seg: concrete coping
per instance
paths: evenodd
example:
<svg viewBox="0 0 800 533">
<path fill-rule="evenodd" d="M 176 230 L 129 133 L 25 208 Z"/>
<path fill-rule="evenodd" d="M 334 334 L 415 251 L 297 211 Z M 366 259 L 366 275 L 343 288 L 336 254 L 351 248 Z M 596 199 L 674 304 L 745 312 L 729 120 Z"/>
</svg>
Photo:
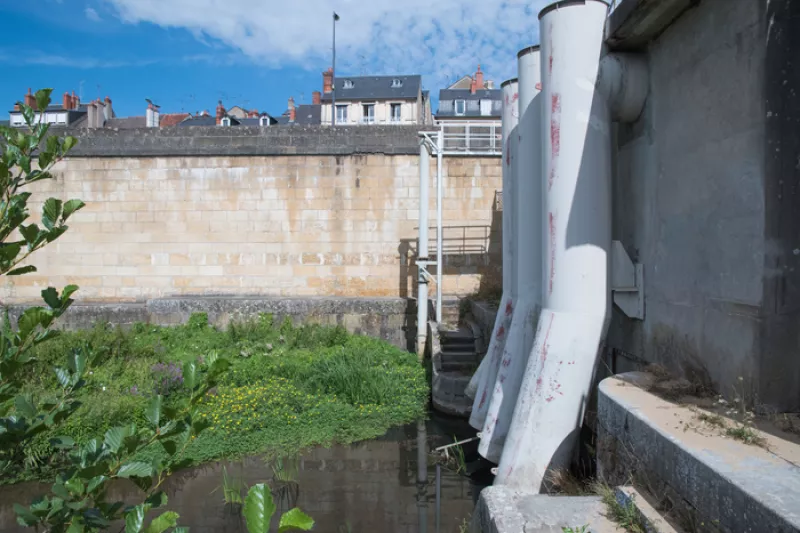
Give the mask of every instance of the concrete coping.
<svg viewBox="0 0 800 533">
<path fill-rule="evenodd" d="M 620 463 L 634 463 L 649 474 L 654 474 L 689 503 L 705 519 L 720 526 L 723 531 L 765 531 L 800 532 L 800 446 L 766 433 L 759 432 L 767 444 L 763 447 L 745 444 L 726 436 L 720 428 L 704 424 L 689 407 L 671 403 L 646 390 L 654 383 L 654 377 L 641 371 L 604 379 L 599 386 L 598 421 L 602 448 L 607 437 L 615 439 L 629 456 L 615 458 Z M 600 470 L 607 467 L 601 461 Z"/>
</svg>

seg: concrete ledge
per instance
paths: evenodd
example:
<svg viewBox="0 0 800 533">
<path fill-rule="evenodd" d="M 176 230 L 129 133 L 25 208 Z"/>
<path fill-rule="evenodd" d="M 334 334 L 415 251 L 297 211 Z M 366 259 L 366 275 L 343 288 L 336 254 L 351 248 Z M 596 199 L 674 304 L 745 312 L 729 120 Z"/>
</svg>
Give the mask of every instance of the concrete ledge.
<svg viewBox="0 0 800 533">
<path fill-rule="evenodd" d="M 757 531 L 800 532 L 800 446 L 763 433 L 768 449 L 742 443 L 727 437 L 720 431 L 696 431 L 698 422 L 693 411 L 666 401 L 646 391 L 653 383 L 653 377 L 643 373 L 630 373 L 604 380 L 599 387 L 598 410 L 598 473 L 603 480 L 612 485 L 624 484 L 630 479 L 644 485 L 651 494 L 666 495 L 671 505 L 688 514 L 695 523 L 715 524 L 720 531 Z"/>
<path fill-rule="evenodd" d="M 627 50 L 636 49 L 645 45 L 661 33 L 686 10 L 692 6 L 695 0 L 621 0 L 616 8 L 609 17 L 606 30 L 608 44 L 613 48 Z"/>
<path fill-rule="evenodd" d="M 565 527 L 579 528 L 583 526 L 588 526 L 587 532 L 601 533 L 618 531 L 617 527 L 604 516 L 606 509 L 599 496 L 582 497 L 554 496 L 529 493 L 502 486 L 491 486 L 482 491 L 472 519 L 470 532 L 475 533 L 521 533 L 554 532 L 561 533 Z"/>
<path fill-rule="evenodd" d="M 489 343 L 493 332 L 495 320 L 498 309 L 486 302 L 478 301 L 470 301 L 470 312 L 474 318 L 474 322 L 478 327 L 480 331 L 480 336 L 476 335 L 476 349 L 481 357 L 485 354 L 488 349 Z"/>
<path fill-rule="evenodd" d="M 208 314 L 210 323 L 224 328 L 231 320 L 242 319 L 264 313 L 273 314 L 276 322 L 288 317 L 296 324 L 311 323 L 344 327 L 350 332 L 383 339 L 403 349 L 409 349 L 409 337 L 415 334 L 416 305 L 414 301 L 398 298 L 346 298 L 330 297 L 294 298 L 271 298 L 238 296 L 216 297 L 180 297 L 156 299 L 138 303 L 122 304 L 105 304 L 75 303 L 59 322 L 59 326 L 66 329 L 89 328 L 100 321 L 127 326 L 139 322 L 163 325 L 174 325 L 186 323 L 192 313 L 203 312 Z M 13 322 L 27 305 L 9 306 L 10 315 Z"/>
</svg>

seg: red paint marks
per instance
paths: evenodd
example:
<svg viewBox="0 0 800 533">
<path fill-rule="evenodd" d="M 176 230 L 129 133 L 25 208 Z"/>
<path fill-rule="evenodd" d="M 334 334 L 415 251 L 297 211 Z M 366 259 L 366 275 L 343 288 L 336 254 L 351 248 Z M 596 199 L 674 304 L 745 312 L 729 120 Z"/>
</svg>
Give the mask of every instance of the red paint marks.
<svg viewBox="0 0 800 533">
<path fill-rule="evenodd" d="M 554 54 L 552 37 L 549 40 L 549 74 L 552 75 L 553 65 L 553 60 Z M 553 29 L 552 23 L 550 24 L 548 30 L 549 35 L 552 36 Z"/>
<path fill-rule="evenodd" d="M 541 360 L 543 366 L 546 361 L 549 347 L 549 337 L 554 319 L 554 314 L 550 314 L 550 320 L 546 334 L 542 344 L 541 353 Z"/>
<path fill-rule="evenodd" d="M 504 335 L 505 334 L 505 330 L 504 326 L 501 325 L 496 336 L 497 339 L 501 339 Z"/>
<path fill-rule="evenodd" d="M 513 306 L 511 301 L 509 301 L 506 306 L 505 312 L 506 316 L 510 316 L 512 314 L 513 310 Z"/>
<path fill-rule="evenodd" d="M 518 99 L 518 93 L 514 93 L 511 101 L 512 103 L 517 101 Z"/>
<path fill-rule="evenodd" d="M 552 294 L 555 274 L 556 250 L 555 251 L 556 243 L 556 217 L 553 212 L 550 212 L 548 218 L 550 242 L 549 246 L 550 250 L 550 262 L 549 285 L 549 294 Z"/>
<path fill-rule="evenodd" d="M 506 153 L 506 166 L 510 166 L 511 162 L 510 161 L 510 144 L 507 144 Z"/>
<path fill-rule="evenodd" d="M 551 154 L 550 171 L 548 179 L 548 189 L 549 191 L 552 187 L 556 177 L 556 163 L 560 153 L 560 129 L 561 109 L 560 94 L 555 93 L 551 97 L 551 119 L 550 123 L 551 149 Z"/>
<path fill-rule="evenodd" d="M 541 377 L 539 377 L 536 381 L 536 392 L 538 392 L 541 388 L 543 381 Z"/>
<path fill-rule="evenodd" d="M 542 86 L 541 82 L 537 82 L 535 85 L 535 89 L 540 91 L 542 90 Z"/>
<path fill-rule="evenodd" d="M 548 397 L 544 400 L 549 403 L 553 401 L 554 399 L 553 395 Z"/>
<path fill-rule="evenodd" d="M 479 403 L 479 409 L 482 408 L 485 403 L 486 398 L 487 394 L 486 390 L 484 390 Z"/>
<path fill-rule="evenodd" d="M 506 381 L 506 376 L 502 374 L 501 374 L 499 378 L 500 383 L 504 383 L 505 379 Z"/>
<path fill-rule="evenodd" d="M 503 367 L 507 367 L 509 366 L 511 362 L 511 358 L 510 357 L 508 358 L 503 359 L 502 364 Z"/>
</svg>

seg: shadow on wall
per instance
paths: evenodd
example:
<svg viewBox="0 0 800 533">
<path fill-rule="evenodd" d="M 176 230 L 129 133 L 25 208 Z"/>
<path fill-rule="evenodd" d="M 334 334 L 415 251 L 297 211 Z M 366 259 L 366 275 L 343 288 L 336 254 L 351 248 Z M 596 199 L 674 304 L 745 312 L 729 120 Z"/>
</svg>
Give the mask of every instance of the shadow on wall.
<svg viewBox="0 0 800 533">
<path fill-rule="evenodd" d="M 489 300 L 499 300 L 502 290 L 502 192 L 497 190 L 493 199 L 491 225 L 447 225 L 446 220 L 443 229 L 442 255 L 443 259 L 443 297 L 462 296 L 470 294 L 482 295 Z M 399 281 L 398 294 L 403 298 L 417 298 L 417 239 L 401 239 L 398 250 L 400 257 Z M 435 261 L 437 252 L 436 229 L 434 224 L 429 230 L 430 239 L 429 246 L 430 259 Z M 438 266 L 430 266 L 428 270 L 434 280 L 431 284 L 429 293 L 431 298 L 435 298 L 435 281 Z M 474 277 L 478 277 L 477 287 L 475 287 Z"/>
</svg>

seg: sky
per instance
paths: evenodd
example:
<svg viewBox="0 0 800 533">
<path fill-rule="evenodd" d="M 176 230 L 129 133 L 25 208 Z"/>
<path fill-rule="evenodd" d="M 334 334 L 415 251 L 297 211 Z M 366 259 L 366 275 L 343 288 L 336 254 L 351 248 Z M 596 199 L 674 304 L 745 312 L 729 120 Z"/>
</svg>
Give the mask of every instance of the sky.
<svg viewBox="0 0 800 533">
<path fill-rule="evenodd" d="M 117 116 L 144 115 L 147 97 L 161 106 L 162 113 L 213 111 L 220 99 L 228 109 L 235 105 L 279 115 L 286 110 L 289 96 L 299 103 L 311 103 L 311 92 L 322 88 L 322 72 L 331 64 L 333 10 L 341 16 L 336 25 L 337 76 L 412 74 L 423 75 L 423 88 L 430 90 L 435 100 L 439 90 L 464 75 L 473 73 L 480 62 L 486 78 L 499 83 L 515 75 L 517 50 L 538 42 L 538 11 L 551 0 L 436 0 L 191 0 L 0 0 L 0 97 L 9 111 L 30 88 L 52 87 L 59 102 L 64 91 L 75 91 L 84 101 L 109 95 Z"/>
</svg>

